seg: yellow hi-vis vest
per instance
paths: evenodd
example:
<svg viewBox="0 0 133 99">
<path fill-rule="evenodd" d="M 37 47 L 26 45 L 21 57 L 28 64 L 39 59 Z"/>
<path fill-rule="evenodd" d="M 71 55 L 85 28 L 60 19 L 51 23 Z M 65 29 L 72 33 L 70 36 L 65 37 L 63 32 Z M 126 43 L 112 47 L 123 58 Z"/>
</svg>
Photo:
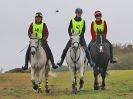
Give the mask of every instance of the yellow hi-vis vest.
<svg viewBox="0 0 133 99">
<path fill-rule="evenodd" d="M 82 31 L 84 24 L 84 20 L 83 19 L 80 21 L 75 21 L 75 19 L 72 19 L 72 29 L 75 33 L 79 33 L 79 36 L 82 32 Z"/>
<path fill-rule="evenodd" d="M 94 24 L 93 28 L 94 26 L 94 30 L 97 36 L 97 29 L 102 31 L 103 33 L 104 29 L 104 20 L 102 20 L 102 24 L 101 25 L 97 25 L 96 21 L 93 22 Z"/>
<path fill-rule="evenodd" d="M 34 21 L 33 24 L 33 34 L 37 34 L 38 39 L 42 39 L 43 33 L 44 24 L 43 23 L 39 24 L 36 24 Z"/>
</svg>

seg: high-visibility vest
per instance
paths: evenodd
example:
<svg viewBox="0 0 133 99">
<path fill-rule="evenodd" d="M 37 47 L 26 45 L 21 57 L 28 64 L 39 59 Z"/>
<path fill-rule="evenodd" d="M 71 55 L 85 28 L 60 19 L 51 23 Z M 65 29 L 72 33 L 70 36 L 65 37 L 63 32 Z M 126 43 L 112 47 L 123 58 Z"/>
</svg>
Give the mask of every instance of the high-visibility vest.
<svg viewBox="0 0 133 99">
<path fill-rule="evenodd" d="M 80 21 L 75 21 L 75 19 L 72 19 L 72 30 L 76 33 L 77 33 L 81 34 L 82 32 L 82 31 L 84 24 L 84 20 L 83 19 Z"/>
<path fill-rule="evenodd" d="M 38 39 L 42 39 L 43 33 L 44 23 L 38 24 L 37 25 L 34 21 L 33 26 L 33 34 L 37 35 L 35 34 L 37 34 Z"/>
<path fill-rule="evenodd" d="M 98 25 L 97 25 L 96 21 L 93 22 L 94 24 L 93 28 L 94 26 L 94 30 L 97 36 L 97 29 L 102 31 L 103 33 L 104 29 L 104 20 L 102 20 L 102 24 Z"/>
</svg>

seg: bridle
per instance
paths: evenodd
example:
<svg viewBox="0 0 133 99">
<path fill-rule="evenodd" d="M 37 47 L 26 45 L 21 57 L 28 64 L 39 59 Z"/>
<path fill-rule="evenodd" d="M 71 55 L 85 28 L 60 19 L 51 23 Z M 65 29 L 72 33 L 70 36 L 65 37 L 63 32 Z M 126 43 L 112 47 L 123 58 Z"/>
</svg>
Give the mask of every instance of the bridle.
<svg viewBox="0 0 133 99">
<path fill-rule="evenodd" d="M 74 44 L 78 44 L 77 50 L 78 49 L 80 45 L 79 42 L 73 42 L 72 44 L 72 48 L 74 48 Z"/>
<path fill-rule="evenodd" d="M 73 42 L 71 46 L 71 49 L 70 49 L 70 56 L 73 62 L 76 64 L 80 58 L 81 55 L 81 52 L 80 52 L 80 43 L 79 42 Z M 79 52 L 80 54 L 79 55 L 78 58 L 76 59 L 77 56 L 76 54 L 79 48 Z M 73 59 L 73 57 L 72 57 L 71 52 L 73 51 L 74 52 L 74 57 L 75 57 L 75 59 Z M 76 43 L 78 44 L 78 47 L 75 49 L 74 45 Z M 75 60 L 76 59 L 76 60 Z"/>
<path fill-rule="evenodd" d="M 99 43 L 96 39 L 96 46 L 99 50 L 103 52 L 103 47 L 104 43 L 103 45 L 104 41 L 103 34 L 99 34 L 100 38 L 100 45 Z"/>
<path fill-rule="evenodd" d="M 36 52 L 39 47 L 39 42 L 41 41 L 37 38 L 29 38 L 32 39 L 37 39 L 37 46 L 33 45 L 35 46 L 30 46 L 30 48 L 35 48 Z M 31 45 L 31 42 L 30 43 Z"/>
</svg>

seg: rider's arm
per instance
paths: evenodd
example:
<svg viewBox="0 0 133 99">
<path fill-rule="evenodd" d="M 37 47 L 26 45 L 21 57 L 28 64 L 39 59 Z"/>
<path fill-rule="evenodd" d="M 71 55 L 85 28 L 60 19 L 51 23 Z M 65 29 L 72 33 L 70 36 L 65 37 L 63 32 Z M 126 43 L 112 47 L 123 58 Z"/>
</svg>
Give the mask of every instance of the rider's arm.
<svg viewBox="0 0 133 99">
<path fill-rule="evenodd" d="M 80 36 L 80 37 L 84 37 L 85 30 L 86 28 L 85 22 L 84 20 L 84 24 L 81 35 Z"/>
<path fill-rule="evenodd" d="M 48 29 L 46 24 L 44 22 L 44 29 L 43 36 L 43 40 L 47 41 L 48 36 L 49 34 Z"/>
<path fill-rule="evenodd" d="M 105 20 L 104 22 L 104 33 L 105 39 L 107 36 L 107 25 Z"/>
<path fill-rule="evenodd" d="M 71 19 L 68 29 L 69 36 L 73 35 L 72 34 L 71 30 L 72 28 L 72 21 Z"/>
<path fill-rule="evenodd" d="M 94 24 L 93 26 L 94 23 L 92 21 L 91 28 L 91 32 L 92 40 L 94 41 L 96 38 L 96 34 L 94 30 Z"/>
<path fill-rule="evenodd" d="M 28 28 L 28 33 L 29 39 L 30 37 L 33 32 L 33 27 L 31 22 L 29 29 Z"/>
</svg>

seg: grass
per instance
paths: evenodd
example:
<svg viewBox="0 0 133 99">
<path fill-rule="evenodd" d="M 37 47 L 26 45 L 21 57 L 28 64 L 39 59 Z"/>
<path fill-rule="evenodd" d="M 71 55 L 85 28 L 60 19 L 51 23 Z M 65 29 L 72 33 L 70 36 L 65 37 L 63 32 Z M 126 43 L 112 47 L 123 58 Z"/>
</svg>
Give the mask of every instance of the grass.
<svg viewBox="0 0 133 99">
<path fill-rule="evenodd" d="M 43 91 L 42 95 L 37 93 L 32 89 L 32 85 L 30 81 L 30 74 L 14 73 L 0 74 L 0 99 L 133 99 L 133 70 L 117 70 L 115 71 L 108 71 L 108 76 L 106 80 L 107 90 L 105 91 L 100 90 L 98 91 L 94 91 L 93 88 L 93 80 L 94 80 L 92 71 L 87 71 L 84 78 L 85 82 L 84 86 L 84 90 L 82 93 L 78 93 L 75 95 L 71 94 L 71 84 L 70 73 L 68 72 L 62 72 L 56 73 L 57 77 L 55 78 L 49 78 L 49 83 L 51 91 L 49 94 L 47 94 Z M 100 80 L 101 82 L 101 77 Z M 78 77 L 79 79 L 79 76 Z"/>
</svg>

